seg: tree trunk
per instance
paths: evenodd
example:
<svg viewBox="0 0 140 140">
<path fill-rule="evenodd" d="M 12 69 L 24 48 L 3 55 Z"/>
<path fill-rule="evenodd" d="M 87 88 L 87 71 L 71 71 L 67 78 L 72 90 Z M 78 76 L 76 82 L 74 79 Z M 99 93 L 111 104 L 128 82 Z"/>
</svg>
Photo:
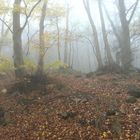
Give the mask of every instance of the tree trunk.
<svg viewBox="0 0 140 140">
<path fill-rule="evenodd" d="M 57 31 L 57 43 L 58 55 L 58 60 L 61 61 L 61 57 L 60 48 L 60 34 L 59 25 L 58 21 L 59 23 L 58 19 L 58 17 L 56 21 Z"/>
<path fill-rule="evenodd" d="M 106 30 L 105 24 L 104 20 L 103 13 L 101 5 L 101 1 L 99 0 L 98 0 L 98 4 L 100 16 L 102 29 L 103 37 L 105 48 L 107 55 L 107 60 L 108 58 L 107 62 L 108 60 L 108 65 L 110 65 L 114 63 L 111 52 L 108 40 Z"/>
<path fill-rule="evenodd" d="M 66 19 L 66 23 L 65 36 L 65 44 L 64 47 L 65 45 L 64 52 L 64 63 L 67 64 L 68 58 L 68 38 L 69 24 L 69 6 L 67 3 L 67 8 Z"/>
<path fill-rule="evenodd" d="M 40 27 L 39 35 L 40 43 L 39 58 L 38 64 L 37 75 L 38 75 L 42 76 L 44 73 L 44 61 L 45 49 L 44 34 L 44 24 L 46 13 L 47 4 L 45 1 L 42 8 L 42 11 L 40 20 L 39 29 Z"/>
<path fill-rule="evenodd" d="M 122 37 L 121 52 L 121 56 L 122 66 L 124 69 L 125 70 L 129 70 L 129 69 L 131 66 L 132 56 L 131 52 L 130 35 L 129 28 L 129 24 L 126 18 L 126 10 L 124 0 L 119 0 L 119 12 L 120 18 L 122 29 Z"/>
<path fill-rule="evenodd" d="M 24 63 L 23 59 L 22 44 L 22 31 L 20 27 L 20 11 L 17 11 L 16 6 L 19 6 L 20 8 L 21 0 L 15 0 L 14 4 L 13 17 L 13 43 L 14 55 L 14 59 L 15 73 L 17 77 L 21 77 L 25 75 Z"/>
<path fill-rule="evenodd" d="M 71 65 L 71 60 L 72 48 L 72 42 L 71 40 L 69 47 L 69 51 L 68 64 L 70 68 Z"/>
<path fill-rule="evenodd" d="M 98 65 L 98 67 L 100 70 L 103 66 L 101 55 L 99 44 L 97 31 L 95 25 L 91 16 L 89 5 L 89 4 L 88 0 L 87 0 L 87 4 L 85 1 L 86 0 L 83 0 L 84 6 L 88 16 L 92 29 L 93 33 L 93 39 L 95 48 L 97 61 Z"/>
</svg>

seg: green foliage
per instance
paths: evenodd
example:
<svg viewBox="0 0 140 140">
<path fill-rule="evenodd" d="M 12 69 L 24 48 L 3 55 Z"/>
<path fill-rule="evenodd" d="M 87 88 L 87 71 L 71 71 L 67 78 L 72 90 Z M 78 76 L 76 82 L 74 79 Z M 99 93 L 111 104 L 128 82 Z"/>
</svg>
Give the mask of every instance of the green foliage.
<svg viewBox="0 0 140 140">
<path fill-rule="evenodd" d="M 8 58 L 4 57 L 0 57 L 0 72 L 7 72 L 14 69 L 13 62 Z"/>
<path fill-rule="evenodd" d="M 68 66 L 64 63 L 61 61 L 54 61 L 56 62 L 46 65 L 45 69 L 48 70 L 57 70 L 61 68 L 67 68 Z"/>
<path fill-rule="evenodd" d="M 33 60 L 29 59 L 25 59 L 24 62 L 24 68 L 28 71 L 26 72 L 34 73 L 36 69 L 36 64 Z"/>
</svg>

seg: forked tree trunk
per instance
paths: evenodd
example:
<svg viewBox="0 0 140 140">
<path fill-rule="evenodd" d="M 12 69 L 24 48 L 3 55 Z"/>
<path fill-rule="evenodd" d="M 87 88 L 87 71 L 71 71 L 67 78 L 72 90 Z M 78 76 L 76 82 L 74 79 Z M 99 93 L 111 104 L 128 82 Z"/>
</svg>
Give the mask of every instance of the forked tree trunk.
<svg viewBox="0 0 140 140">
<path fill-rule="evenodd" d="M 131 66 L 132 58 L 131 49 L 130 45 L 131 47 L 130 40 L 130 36 L 129 27 L 129 23 L 126 18 L 126 10 L 124 0 L 119 0 L 119 12 L 120 18 L 122 29 L 122 37 L 121 52 L 121 56 L 122 66 L 124 69 L 125 70 L 129 70 L 129 69 Z"/>
</svg>

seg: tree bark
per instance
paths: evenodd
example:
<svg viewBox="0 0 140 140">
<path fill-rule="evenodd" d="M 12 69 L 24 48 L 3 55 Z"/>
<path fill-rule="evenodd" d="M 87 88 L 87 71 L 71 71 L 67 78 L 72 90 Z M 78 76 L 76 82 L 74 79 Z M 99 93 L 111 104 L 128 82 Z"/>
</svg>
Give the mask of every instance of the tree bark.
<svg viewBox="0 0 140 140">
<path fill-rule="evenodd" d="M 108 65 L 110 65 L 114 63 L 110 48 L 107 36 L 105 24 L 103 14 L 101 3 L 101 0 L 98 0 L 98 6 L 100 15 L 102 30 L 103 38 L 106 52 L 107 53 L 107 57 Z"/>
<path fill-rule="evenodd" d="M 58 55 L 58 60 L 61 61 L 61 57 L 60 48 L 60 35 L 59 22 L 58 17 L 56 20 L 57 34 L 57 47 L 58 51 L 57 49 Z"/>
<path fill-rule="evenodd" d="M 44 73 L 44 61 L 45 49 L 44 34 L 44 25 L 46 13 L 47 4 L 44 0 L 44 3 L 42 9 L 40 21 L 39 28 L 40 29 L 39 34 L 40 43 L 39 58 L 38 64 L 37 75 L 38 75 L 42 76 Z"/>
<path fill-rule="evenodd" d="M 65 45 L 64 52 L 64 63 L 67 64 L 68 62 L 67 63 L 68 59 L 68 39 L 69 25 L 69 4 L 67 4 L 67 8 L 66 19 L 66 23 L 65 36 L 65 43 L 64 47 Z"/>
<path fill-rule="evenodd" d="M 13 55 L 14 59 L 15 73 L 17 77 L 21 77 L 25 75 L 24 63 L 23 59 L 22 44 L 22 31 L 20 27 L 20 10 L 18 11 L 16 8 L 18 5 L 19 9 L 20 9 L 21 0 L 15 0 L 14 4 L 13 17 L 13 41 L 14 57 Z"/>
<path fill-rule="evenodd" d="M 83 0 L 84 6 L 88 16 L 92 29 L 93 33 L 93 39 L 96 52 L 96 57 L 98 65 L 98 67 L 100 70 L 103 66 L 101 55 L 99 44 L 97 31 L 93 20 L 91 16 L 89 5 L 89 4 L 88 0 L 84 1 L 86 0 Z"/>
<path fill-rule="evenodd" d="M 131 49 L 130 45 L 131 47 L 130 40 L 130 36 L 129 27 L 129 23 L 126 18 L 126 10 L 124 0 L 119 0 L 119 14 L 121 23 L 122 31 L 122 37 L 121 52 L 121 56 L 122 66 L 124 70 L 129 70 L 129 69 L 131 66 L 132 58 Z"/>
</svg>

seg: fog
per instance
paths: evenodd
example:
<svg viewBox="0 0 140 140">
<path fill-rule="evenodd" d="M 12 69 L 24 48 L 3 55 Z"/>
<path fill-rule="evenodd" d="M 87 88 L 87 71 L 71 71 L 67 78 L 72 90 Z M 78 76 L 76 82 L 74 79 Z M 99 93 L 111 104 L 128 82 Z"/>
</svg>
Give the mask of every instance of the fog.
<svg viewBox="0 0 140 140">
<path fill-rule="evenodd" d="M 140 140 L 140 0 L 0 0 L 0 140 Z"/>
<path fill-rule="evenodd" d="M 61 0 L 57 1 L 53 0 L 49 0 L 47 5 L 46 16 L 44 23 L 45 26 L 44 33 L 49 33 L 51 37 L 48 40 L 44 46 L 48 48 L 46 52 L 44 60 L 46 65 L 54 62 L 58 60 L 57 36 L 57 22 L 59 27 L 59 37 L 61 61 L 64 61 L 65 39 L 66 22 L 67 8 L 69 9 L 68 22 L 68 30 L 69 34 L 68 45 L 68 49 L 67 56 L 70 58 L 69 63 L 72 63 L 72 68 L 79 71 L 89 73 L 87 72 L 95 71 L 98 67 L 96 58 L 95 53 L 93 50 L 94 46 L 94 38 L 91 25 L 86 11 L 82 0 Z M 39 22 L 40 13 L 35 11 L 41 11 L 41 2 L 34 10 L 28 20 L 28 23 L 23 31 L 22 36 L 22 45 L 24 56 L 31 59 L 37 63 L 38 61 L 38 49 L 35 49 L 37 44 L 39 45 Z M 90 1 L 90 12 L 93 20 L 96 27 L 99 40 L 100 50 L 102 55 L 103 63 L 105 63 L 105 48 L 102 33 L 102 28 L 100 15 L 98 6 L 98 2 L 96 1 Z M 103 9 L 103 13 L 106 29 L 107 36 L 109 41 L 109 44 L 114 61 L 116 61 L 116 53 L 119 49 L 118 42 L 113 32 L 113 30 L 106 14 L 104 8 Z M 107 7 L 106 8 L 111 19 L 116 27 L 117 31 L 121 25 L 120 23 L 118 7 L 117 1 L 107 0 L 102 2 L 103 7 Z M 5 22 L 9 25 L 12 21 L 12 10 L 11 10 L 14 1 L 4 1 L 7 9 L 3 12 L 1 8 L 1 19 L 6 21 L 1 22 L 1 30 L 7 30 L 7 26 L 3 23 Z M 1 55 L 6 56 L 12 57 L 14 55 L 12 47 L 13 47 L 12 34 L 9 32 L 7 36 L 4 38 L 4 44 L 2 40 L 1 47 Z M 139 37 L 140 36 L 136 35 L 136 39 L 131 38 L 131 48 L 134 48 L 133 59 L 132 64 L 136 67 L 140 68 L 139 59 Z M 134 14 L 130 26 L 129 24 L 130 34 L 137 31 L 139 25 L 134 25 L 138 23 L 140 10 L 139 11 L 139 6 L 138 4 Z M 130 9 L 136 3 L 132 0 L 128 0 L 130 1 L 125 2 L 126 6 L 126 12 L 129 9 L 127 17 L 128 19 L 134 9 Z M 20 20 L 21 26 L 25 24 L 26 18 L 24 8 L 26 8 L 24 3 L 22 0 L 21 5 L 23 9 L 24 9 Z M 26 4 L 29 11 L 35 3 L 29 1 Z M 57 12 L 57 8 L 61 10 L 60 13 L 56 13 L 54 9 L 55 7 Z M 52 15 L 47 14 L 52 10 Z M 7 7 L 11 7 L 9 10 Z M 70 53 L 70 49 L 72 50 Z"/>
</svg>

